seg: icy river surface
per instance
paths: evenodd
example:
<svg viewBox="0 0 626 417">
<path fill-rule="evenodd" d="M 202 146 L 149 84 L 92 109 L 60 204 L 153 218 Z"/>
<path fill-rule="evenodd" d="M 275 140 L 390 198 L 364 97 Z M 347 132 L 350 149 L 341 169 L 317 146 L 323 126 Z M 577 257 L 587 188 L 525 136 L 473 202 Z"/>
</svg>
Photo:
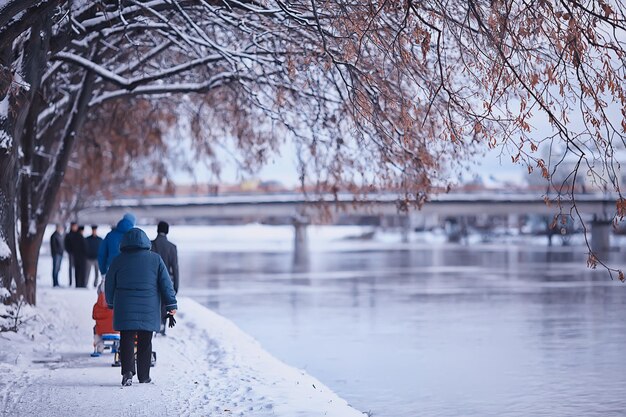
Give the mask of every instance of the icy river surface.
<svg viewBox="0 0 626 417">
<path fill-rule="evenodd" d="M 228 227 L 172 228 L 170 238 L 178 244 L 181 267 L 181 291 L 234 321 L 280 359 L 314 375 L 358 409 L 377 417 L 458 416 L 622 416 L 626 410 L 626 311 L 626 287 L 618 281 L 611 281 L 606 272 L 586 269 L 583 246 L 547 248 L 542 242 L 456 245 L 412 238 L 414 243 L 403 245 L 393 238 L 371 241 L 354 239 L 363 229 L 354 228 L 322 228 L 309 230 L 311 246 L 307 264 L 295 265 L 292 252 L 292 230 L 288 227 Z M 612 255 L 616 266 L 624 265 L 619 252 Z"/>
</svg>

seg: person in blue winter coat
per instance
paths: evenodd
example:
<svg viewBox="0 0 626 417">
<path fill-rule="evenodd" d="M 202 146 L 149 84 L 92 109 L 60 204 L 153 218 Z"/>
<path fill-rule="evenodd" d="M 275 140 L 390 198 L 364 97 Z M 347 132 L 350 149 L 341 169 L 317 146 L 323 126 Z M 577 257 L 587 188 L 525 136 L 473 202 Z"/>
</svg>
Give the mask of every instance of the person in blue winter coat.
<svg viewBox="0 0 626 417">
<path fill-rule="evenodd" d="M 177 309 L 177 302 L 172 282 L 162 258 L 157 253 L 150 251 L 151 243 L 146 234 L 141 229 L 133 228 L 124 234 L 120 246 L 121 254 L 113 259 L 105 279 L 105 294 L 107 306 L 114 310 L 113 328 L 120 332 L 120 356 L 123 387 L 131 385 L 135 369 L 134 342 L 137 337 L 137 375 L 140 383 L 149 383 L 153 332 L 159 331 L 161 322 L 161 302 L 165 307 L 167 312 L 173 316 Z"/>
<path fill-rule="evenodd" d="M 135 216 L 131 213 L 126 213 L 121 220 L 117 223 L 116 227 L 107 234 L 100 245 L 98 252 L 98 266 L 101 274 L 104 276 L 107 272 L 112 261 L 120 252 L 120 243 L 124 234 L 135 226 Z"/>
</svg>

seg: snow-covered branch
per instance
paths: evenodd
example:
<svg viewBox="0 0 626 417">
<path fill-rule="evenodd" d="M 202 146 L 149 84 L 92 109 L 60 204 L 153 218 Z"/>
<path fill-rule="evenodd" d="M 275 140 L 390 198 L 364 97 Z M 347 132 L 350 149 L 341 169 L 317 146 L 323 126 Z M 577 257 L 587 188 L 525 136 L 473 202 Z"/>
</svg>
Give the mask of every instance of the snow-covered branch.
<svg viewBox="0 0 626 417">
<path fill-rule="evenodd" d="M 178 93 L 206 93 L 212 89 L 216 88 L 238 78 L 235 73 L 225 72 L 211 78 L 205 82 L 197 83 L 178 83 L 140 86 L 132 90 L 117 90 L 104 93 L 88 102 L 90 107 L 99 105 L 108 101 L 123 97 L 136 96 L 151 96 L 164 95 Z"/>
<path fill-rule="evenodd" d="M 75 54 L 60 52 L 54 58 L 74 63 L 89 70 L 94 72 L 104 79 L 128 90 L 132 90 L 143 84 L 146 84 L 153 81 L 166 79 L 166 78 L 192 69 L 198 66 L 221 60 L 223 56 L 215 54 L 210 55 L 197 59 L 156 72 L 152 74 L 148 74 L 140 77 L 126 78 L 91 61 Z"/>
</svg>

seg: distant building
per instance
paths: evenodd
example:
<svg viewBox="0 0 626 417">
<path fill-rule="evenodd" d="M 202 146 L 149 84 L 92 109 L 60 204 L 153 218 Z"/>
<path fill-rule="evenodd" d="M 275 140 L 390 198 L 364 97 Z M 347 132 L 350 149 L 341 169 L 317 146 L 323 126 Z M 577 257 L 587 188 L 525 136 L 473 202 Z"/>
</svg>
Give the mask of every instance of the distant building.
<svg viewBox="0 0 626 417">
<path fill-rule="evenodd" d="M 259 184 L 259 190 L 268 193 L 274 193 L 287 191 L 287 189 L 283 184 L 278 181 L 274 180 L 270 180 L 268 181 L 261 181 Z"/>
</svg>

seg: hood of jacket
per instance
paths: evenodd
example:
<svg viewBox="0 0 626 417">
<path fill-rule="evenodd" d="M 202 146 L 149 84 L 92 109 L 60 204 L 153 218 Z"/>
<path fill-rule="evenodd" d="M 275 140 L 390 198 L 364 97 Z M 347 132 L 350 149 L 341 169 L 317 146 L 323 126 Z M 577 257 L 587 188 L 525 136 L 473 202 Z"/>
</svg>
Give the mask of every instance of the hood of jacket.
<svg viewBox="0 0 626 417">
<path fill-rule="evenodd" d="M 123 235 L 120 245 L 120 250 L 123 252 L 135 250 L 151 250 L 151 243 L 144 231 L 138 228 L 132 228 Z"/>
<path fill-rule="evenodd" d="M 134 225 L 130 220 L 126 218 L 123 218 L 117 223 L 116 230 L 122 233 L 126 233 L 134 227 Z"/>
</svg>

